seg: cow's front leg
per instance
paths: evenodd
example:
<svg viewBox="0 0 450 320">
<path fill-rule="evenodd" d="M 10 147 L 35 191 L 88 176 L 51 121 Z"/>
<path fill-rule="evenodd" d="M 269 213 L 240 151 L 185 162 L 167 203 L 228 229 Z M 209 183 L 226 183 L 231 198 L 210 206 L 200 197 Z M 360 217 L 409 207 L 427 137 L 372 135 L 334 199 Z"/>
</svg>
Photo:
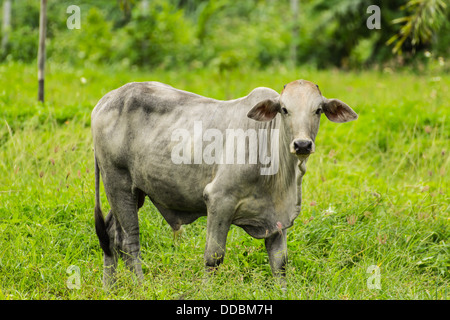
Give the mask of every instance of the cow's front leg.
<svg viewBox="0 0 450 320">
<path fill-rule="evenodd" d="M 266 250 L 267 250 L 269 257 L 269 262 L 274 276 L 279 278 L 281 286 L 284 288 L 286 287 L 285 272 L 285 268 L 287 261 L 287 231 L 288 230 L 284 229 L 265 239 Z"/>
<path fill-rule="evenodd" d="M 226 241 L 228 232 L 230 227 L 230 223 L 224 219 L 219 218 L 215 217 L 208 217 L 207 224 L 207 235 L 205 252 L 204 254 L 205 264 L 207 271 L 213 271 L 223 262 L 225 254 Z"/>
<path fill-rule="evenodd" d="M 207 271 L 213 271 L 222 263 L 225 255 L 225 251 L 227 235 L 231 224 L 233 213 L 234 215 L 235 202 L 231 197 L 221 194 L 213 194 L 205 191 L 204 194 L 205 201 L 207 205 L 207 232 L 205 253 L 204 254 L 205 264 Z"/>
</svg>

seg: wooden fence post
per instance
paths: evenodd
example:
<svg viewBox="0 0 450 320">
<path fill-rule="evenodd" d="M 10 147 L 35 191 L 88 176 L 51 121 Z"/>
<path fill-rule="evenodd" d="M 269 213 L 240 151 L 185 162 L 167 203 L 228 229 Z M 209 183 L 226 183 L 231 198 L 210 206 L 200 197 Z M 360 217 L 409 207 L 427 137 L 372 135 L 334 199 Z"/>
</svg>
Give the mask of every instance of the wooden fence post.
<svg viewBox="0 0 450 320">
<path fill-rule="evenodd" d="M 46 55 L 45 48 L 46 30 L 47 14 L 46 10 L 47 4 L 47 0 L 41 0 L 40 7 L 39 33 L 38 61 L 38 101 L 44 102 L 44 91 L 45 69 L 45 59 Z"/>
</svg>

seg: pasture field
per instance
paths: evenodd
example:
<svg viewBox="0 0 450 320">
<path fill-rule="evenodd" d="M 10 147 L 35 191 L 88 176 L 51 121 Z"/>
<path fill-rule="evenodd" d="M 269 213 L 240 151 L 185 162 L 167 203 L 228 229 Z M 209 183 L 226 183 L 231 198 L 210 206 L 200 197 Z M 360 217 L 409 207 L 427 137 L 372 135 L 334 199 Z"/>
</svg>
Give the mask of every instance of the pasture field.
<svg viewBox="0 0 450 320">
<path fill-rule="evenodd" d="M 80 69 L 48 63 L 45 104 L 37 103 L 36 65 L 11 63 L 0 65 L 0 299 L 449 299 L 450 265 L 450 76 L 428 72 L 421 74 L 404 71 L 375 72 L 371 71 L 351 72 L 277 68 L 264 71 L 240 70 L 221 73 L 208 70 L 142 71 L 88 65 Z M 319 85 L 324 96 L 344 100 L 360 115 L 357 121 L 344 124 L 331 123 L 323 115 L 314 153 L 310 158 L 303 184 L 303 210 L 288 234 L 287 292 L 281 291 L 272 277 L 263 241 L 252 238 L 239 228 L 233 226 L 229 233 L 225 260 L 214 277 L 205 277 L 203 262 L 206 228 L 206 217 L 184 227 L 185 233 L 174 241 L 171 229 L 147 199 L 140 213 L 141 249 L 145 281 L 137 287 L 132 276 L 120 262 L 117 288 L 108 294 L 102 290 L 102 254 L 94 229 L 94 173 L 93 148 L 90 131 L 90 112 L 100 98 L 109 91 L 131 81 L 158 80 L 179 88 L 219 99 L 242 97 L 257 86 L 268 86 L 280 92 L 284 84 L 299 78 L 310 80 Z M 74 274 L 66 272 L 71 265 L 80 269 L 80 287 L 69 289 Z M 108 212 L 107 196 L 101 191 L 103 212 Z"/>
</svg>

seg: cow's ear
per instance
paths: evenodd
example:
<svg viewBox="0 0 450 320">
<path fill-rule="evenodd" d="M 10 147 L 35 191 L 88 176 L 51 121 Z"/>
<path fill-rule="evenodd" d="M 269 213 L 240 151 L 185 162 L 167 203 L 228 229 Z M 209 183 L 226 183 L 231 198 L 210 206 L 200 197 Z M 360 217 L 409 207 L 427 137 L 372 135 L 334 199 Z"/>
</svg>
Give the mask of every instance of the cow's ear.
<svg viewBox="0 0 450 320">
<path fill-rule="evenodd" d="M 247 113 L 247 117 L 257 121 L 261 121 L 265 122 L 270 121 L 275 118 L 277 114 L 281 109 L 280 104 L 278 99 L 267 99 L 258 103 Z"/>
<path fill-rule="evenodd" d="M 328 99 L 324 98 L 323 111 L 329 120 L 337 123 L 341 123 L 357 120 L 358 116 L 355 111 L 345 103 L 337 99 Z"/>
</svg>

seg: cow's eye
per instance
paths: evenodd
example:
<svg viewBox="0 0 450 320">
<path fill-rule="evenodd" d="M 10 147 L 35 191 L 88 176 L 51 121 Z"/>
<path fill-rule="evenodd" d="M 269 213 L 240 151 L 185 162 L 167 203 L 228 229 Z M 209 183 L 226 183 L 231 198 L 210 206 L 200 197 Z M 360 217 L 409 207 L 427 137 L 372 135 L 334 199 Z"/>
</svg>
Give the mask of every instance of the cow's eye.
<svg viewBox="0 0 450 320">
<path fill-rule="evenodd" d="M 283 107 L 281 108 L 282 114 L 286 114 L 284 115 L 288 114 L 288 112 L 286 108 Z"/>
<path fill-rule="evenodd" d="M 315 112 L 316 115 L 320 115 L 323 111 L 322 108 L 318 108 Z"/>
</svg>

